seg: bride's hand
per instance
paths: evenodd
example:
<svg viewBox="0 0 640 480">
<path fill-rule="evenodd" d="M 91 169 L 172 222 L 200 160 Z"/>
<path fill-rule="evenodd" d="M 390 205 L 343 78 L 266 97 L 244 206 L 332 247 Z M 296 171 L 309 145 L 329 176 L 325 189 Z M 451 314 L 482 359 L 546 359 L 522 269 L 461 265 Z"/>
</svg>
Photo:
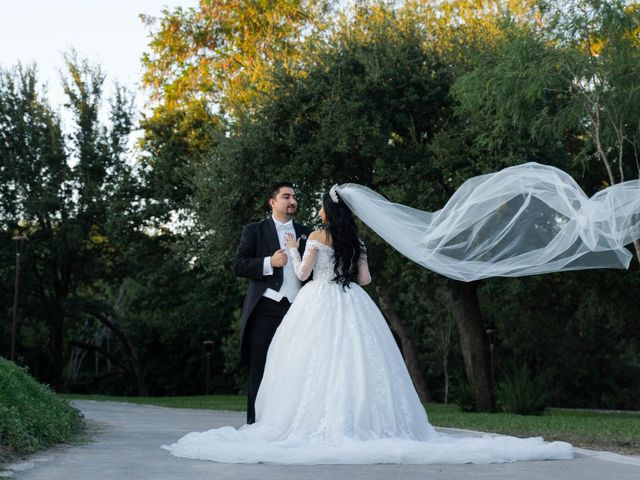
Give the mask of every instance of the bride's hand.
<svg viewBox="0 0 640 480">
<path fill-rule="evenodd" d="M 293 234 L 289 233 L 285 235 L 285 243 L 287 247 L 287 249 L 294 248 L 299 248 L 299 240 L 297 240 Z"/>
</svg>

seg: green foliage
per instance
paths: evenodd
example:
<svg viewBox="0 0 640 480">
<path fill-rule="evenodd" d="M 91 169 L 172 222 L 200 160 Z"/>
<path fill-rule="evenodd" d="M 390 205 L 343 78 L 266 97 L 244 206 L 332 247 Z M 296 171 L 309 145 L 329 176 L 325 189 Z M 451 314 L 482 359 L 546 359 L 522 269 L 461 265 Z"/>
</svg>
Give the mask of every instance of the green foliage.
<svg viewBox="0 0 640 480">
<path fill-rule="evenodd" d="M 161 18 L 142 17 L 152 31 L 149 49 L 143 57 L 145 85 L 152 90 L 154 98 L 161 101 L 165 108 L 187 110 L 191 108 L 217 104 L 225 111 L 232 111 L 249 104 L 270 89 L 268 69 L 275 64 L 291 69 L 299 58 L 303 39 L 318 30 L 322 31 L 323 18 L 331 9 L 331 3 L 324 0 L 284 0 L 223 2 L 204 0 L 196 8 L 165 10 Z"/>
<path fill-rule="evenodd" d="M 502 35 L 488 48 L 482 49 L 455 80 L 451 90 L 456 105 L 446 127 L 437 132 L 430 147 L 441 174 L 454 188 L 470 176 L 531 160 L 558 166 L 573 175 L 589 195 L 619 180 L 637 176 L 637 86 L 640 80 L 637 37 L 638 11 L 616 2 L 587 2 L 559 5 L 541 12 L 545 28 L 509 21 L 502 23 Z M 639 311 L 633 301 L 638 287 L 637 266 L 626 272 L 591 271 L 515 279 L 492 279 L 484 281 L 480 290 L 480 300 L 488 327 L 497 329 L 496 366 L 508 364 L 512 358 L 521 358 L 538 371 L 548 372 L 550 388 L 545 389 L 553 405 L 576 406 L 607 406 L 611 408 L 637 408 L 637 386 L 631 379 L 638 374 L 638 333 L 635 319 Z"/>
<path fill-rule="evenodd" d="M 285 69 L 272 70 L 272 93 L 247 113 L 224 125 L 195 179 L 192 205 L 197 219 L 193 237 L 201 240 L 194 250 L 206 269 L 220 273 L 231 256 L 242 225 L 265 216 L 263 190 L 273 179 L 289 178 L 298 184 L 301 203 L 299 219 L 314 224 L 318 194 L 334 183 L 352 181 L 368 185 L 393 200 L 429 211 L 438 210 L 462 182 L 471 176 L 532 160 L 561 167 L 580 179 L 588 192 L 602 185 L 603 175 L 593 168 L 583 169 L 575 156 L 591 147 L 581 135 L 573 97 L 566 92 L 560 71 L 563 52 L 554 50 L 528 23 L 515 23 L 503 18 L 499 35 L 485 48 L 476 44 L 475 56 L 452 68 L 440 50 L 424 39 L 422 23 L 380 7 L 360 10 L 357 29 L 345 19 L 324 44 L 315 46 L 299 66 L 305 76 L 295 75 Z M 549 340 L 547 330 L 535 326 L 555 322 L 552 332 L 563 328 L 566 313 L 576 306 L 568 300 L 606 278 L 606 272 L 593 272 L 565 285 L 543 278 L 490 280 L 481 301 L 488 326 L 499 325 L 496 365 L 506 364 L 518 350 L 509 332 L 522 331 L 521 343 L 536 366 L 548 364 L 556 385 L 576 371 L 561 365 L 579 365 L 581 354 L 563 349 L 558 335 Z M 442 398 L 442 341 L 438 337 L 448 313 L 435 294 L 442 279 L 413 265 L 364 228 L 362 234 L 370 247 L 370 261 L 375 283 L 385 289 L 422 350 L 421 361 L 438 399 Z M 603 398 L 571 381 L 572 388 L 549 392 L 557 405 L 577 401 L 598 404 Z M 638 311 L 625 300 L 613 305 L 603 292 L 593 292 L 595 303 L 606 305 L 618 316 Z M 615 347 L 599 349 L 608 367 L 633 355 Z M 458 345 L 454 343 L 450 357 L 453 377 L 463 377 Z M 578 368 L 586 383 L 602 384 L 607 375 L 588 374 L 588 368 Z M 621 368 L 606 390 L 610 402 L 623 377 Z M 528 292 L 525 287 L 518 296 L 513 289 L 521 282 L 537 282 L 539 290 Z M 620 292 L 635 291 L 634 279 L 628 289 L 620 286 Z M 629 389 L 620 388 L 621 397 L 629 398 Z M 607 338 L 617 338 L 613 331 Z"/>
<path fill-rule="evenodd" d="M 37 377 L 75 391 L 166 395 L 201 392 L 204 387 L 203 340 L 215 340 L 212 366 L 214 391 L 243 391 L 245 374 L 237 366 L 238 314 L 245 286 L 228 268 L 243 225 L 266 216 L 265 189 L 273 180 L 290 179 L 297 183 L 300 202 L 299 222 L 315 225 L 319 194 L 333 184 L 351 181 L 367 185 L 393 200 L 428 211 L 440 209 L 458 186 L 471 176 L 532 160 L 560 167 L 574 176 L 587 193 L 637 175 L 639 74 L 638 9 L 619 1 L 521 2 L 511 0 L 360 2 L 347 6 L 312 0 L 301 2 L 202 2 L 196 9 L 168 11 L 155 23 L 148 19 L 152 35 L 145 63 L 147 85 L 153 96 L 153 114 L 141 120 L 140 156 L 127 149 L 129 134 L 136 126 L 130 93 L 118 87 L 105 125 L 99 121 L 105 73 L 69 52 L 65 57 L 67 105 L 75 120 L 67 136 L 38 86 L 36 68 L 20 66 L 0 74 L 0 302 L 5 319 L 11 317 L 15 254 L 11 236 L 24 232 L 30 240 L 23 254 L 18 343 L 19 360 Z M 640 341 L 637 301 L 640 284 L 637 265 L 628 272 L 576 272 L 519 279 L 488 279 L 478 289 L 485 327 L 495 329 L 496 379 L 509 376 L 500 368 L 517 358 L 548 375 L 552 405 L 639 409 Z M 387 293 L 418 350 L 420 364 L 433 398 L 444 399 L 446 378 L 463 379 L 464 366 L 452 316 L 437 294 L 444 280 L 404 258 L 363 226 L 360 231 L 368 246 L 374 287 Z M 9 351 L 10 323 L 0 322 L 0 349 Z M 68 348 L 69 341 L 83 341 L 103 350 Z M 110 319 L 122 335 L 99 319 Z"/>
<path fill-rule="evenodd" d="M 79 411 L 71 406 L 68 402 L 56 396 L 52 390 L 36 381 L 22 369 L 0 356 L 0 446 L 0 462 L 9 460 L 13 455 L 27 454 L 54 444 L 67 441 L 83 427 L 83 418 Z"/>
<path fill-rule="evenodd" d="M 465 381 L 461 381 L 459 385 L 455 403 L 462 412 L 473 412 L 477 411 L 477 408 L 474 390 L 469 382 Z"/>
<path fill-rule="evenodd" d="M 98 117 L 104 77 L 100 69 L 80 59 L 72 52 L 66 56 L 67 75 L 64 84 L 74 122 L 68 144 L 64 140 L 58 116 L 49 107 L 38 86 L 35 67 L 22 67 L 0 72 L 0 152 L 3 162 L 1 183 L 8 193 L 0 198 L 0 224 L 5 235 L 22 234 L 28 237 L 29 241 L 22 257 L 23 278 L 21 299 L 30 298 L 22 310 L 22 333 L 32 331 L 34 338 L 18 339 L 23 355 L 32 355 L 24 347 L 34 346 L 34 356 L 43 350 L 40 344 L 50 345 L 50 361 L 33 371 L 57 388 L 61 388 L 67 328 L 72 327 L 77 315 L 71 304 L 99 285 L 101 280 L 116 276 L 118 239 L 109 237 L 109 229 L 119 224 L 118 233 L 131 229 L 123 226 L 136 218 L 135 187 L 130 183 L 131 170 L 122 152 L 132 127 L 130 94 L 119 88 L 110 113 L 113 121 L 111 130 L 99 124 Z"/>
<path fill-rule="evenodd" d="M 231 332 L 228 336 L 224 338 L 222 348 L 222 353 L 224 357 L 224 373 L 233 377 L 234 390 L 241 393 L 246 393 L 248 373 L 248 367 L 240 365 L 240 348 L 241 310 L 237 308 L 234 312 L 231 328 Z"/>
<path fill-rule="evenodd" d="M 126 299 L 120 313 L 122 317 L 121 326 L 128 334 L 145 369 L 145 381 L 151 395 L 195 394 L 204 392 L 206 365 L 202 341 L 214 340 L 214 349 L 211 359 L 212 378 L 210 387 L 212 392 L 222 392 L 235 391 L 231 378 L 223 373 L 225 367 L 222 348 L 223 339 L 229 334 L 229 324 L 237 305 L 225 296 L 225 288 L 203 271 L 189 267 L 186 261 L 171 250 L 171 245 L 156 245 L 157 250 L 163 253 L 149 252 L 147 268 L 142 269 L 135 277 L 128 280 L 126 286 Z M 101 389 L 103 393 L 133 393 L 130 385 L 123 386 L 120 382 L 109 390 Z M 176 365 L 180 368 L 180 375 L 176 375 Z"/>
<path fill-rule="evenodd" d="M 479 295 L 486 315 L 495 328 L 497 337 L 496 363 L 498 367 L 513 357 L 521 358 L 534 370 L 547 372 L 549 379 L 551 404 L 574 407 L 601 407 L 625 409 L 637 409 L 638 385 L 635 380 L 640 373 L 637 351 L 639 334 L 637 318 L 638 308 L 634 300 L 640 279 L 637 268 L 630 271 L 589 271 L 513 279 L 492 279 L 484 284 Z M 499 370 L 495 376 L 502 376 Z"/>
<path fill-rule="evenodd" d="M 543 413 L 547 407 L 550 397 L 548 393 L 548 377 L 543 371 L 533 375 L 524 363 L 520 364 L 516 363 L 505 371 L 501 380 L 496 387 L 496 398 L 498 407 L 506 413 L 510 413 L 524 415 L 539 415 Z"/>
<path fill-rule="evenodd" d="M 145 394 L 197 393 L 204 389 L 204 358 L 201 341 L 212 339 L 220 346 L 228 332 L 232 309 L 238 308 L 234 277 L 213 277 L 190 265 L 189 253 L 175 246 L 185 232 L 168 230 L 167 224 L 180 216 L 173 216 L 189 193 L 178 184 L 187 175 L 188 167 L 164 171 L 162 152 L 176 154 L 172 159 L 189 158 L 198 150 L 190 147 L 176 155 L 179 146 L 187 142 L 182 136 L 207 122 L 194 123 L 193 118 L 172 134 L 174 119 L 168 119 L 156 133 L 157 147 L 148 149 L 157 161 L 134 166 L 127 144 L 134 125 L 131 94 L 119 86 L 111 103 L 109 125 L 99 123 L 104 74 L 72 52 L 65 57 L 68 74 L 64 84 L 74 121 L 68 142 L 64 143 L 59 121 L 39 92 L 35 68 L 20 67 L 3 73 L 0 82 L 2 185 L 7 194 L 0 199 L 0 242 L 2 295 L 12 292 L 15 260 L 11 236 L 20 232 L 30 237 L 22 257 L 17 349 L 20 363 L 30 365 L 33 374 L 60 389 Z M 212 358 L 213 391 L 230 389 L 219 348 Z M 0 325 L 2 351 L 8 351 L 10 336 L 6 321 Z M 1 305 L 12 305 L 12 298 L 7 294 Z M 180 365 L 184 373 L 175 376 L 175 365 Z M 233 302 L 224 294 L 227 290 L 233 293 Z M 12 311 L 7 308 L 2 312 L 10 319 Z"/>
<path fill-rule="evenodd" d="M 232 255 L 243 224 L 257 220 L 264 216 L 265 189 L 274 180 L 288 178 L 297 183 L 301 209 L 297 219 L 310 225 L 315 224 L 319 194 L 335 182 L 353 181 L 369 185 L 399 201 L 430 209 L 445 198 L 430 163 L 426 145 L 433 132 L 437 129 L 446 106 L 449 77 L 448 70 L 433 51 L 425 48 L 418 24 L 396 22 L 391 12 L 379 9 L 372 12 L 356 29 L 347 24 L 329 44 L 319 48 L 306 66 L 302 79 L 282 68 L 273 71 L 274 88 L 267 102 L 264 98 L 253 114 L 240 117 L 221 132 L 194 180 L 193 208 L 197 219 L 192 237 L 200 240 L 193 246 L 195 255 L 212 274 L 223 271 Z M 369 232 L 362 230 L 363 237 L 371 243 L 371 265 L 377 283 L 393 288 L 392 297 L 411 288 L 413 280 L 420 280 L 414 291 L 430 288 L 435 278 L 427 272 L 411 272 L 403 258 Z M 409 310 L 415 303 L 415 297 L 408 295 L 396 300 L 408 309 L 402 312 L 410 319 Z M 414 310 L 420 320 L 426 318 L 424 304 L 420 303 Z"/>
<path fill-rule="evenodd" d="M 640 11 L 617 1 L 581 0 L 569 2 L 548 2 L 541 14 L 545 22 L 543 27 L 509 23 L 504 24 L 504 36 L 495 47 L 481 52 L 470 71 L 456 80 L 453 91 L 459 104 L 458 112 L 471 122 L 484 127 L 477 130 L 475 143 L 491 150 L 513 149 L 513 137 L 525 136 L 535 145 L 543 145 L 553 164 L 561 165 L 565 170 L 573 168 L 580 161 L 584 163 L 580 171 L 602 162 L 601 172 L 609 185 L 637 174 L 637 153 L 640 136 L 640 90 L 637 85 L 640 74 L 640 51 L 637 34 L 640 28 Z M 557 156 L 562 150 L 573 157 L 570 162 Z"/>
</svg>

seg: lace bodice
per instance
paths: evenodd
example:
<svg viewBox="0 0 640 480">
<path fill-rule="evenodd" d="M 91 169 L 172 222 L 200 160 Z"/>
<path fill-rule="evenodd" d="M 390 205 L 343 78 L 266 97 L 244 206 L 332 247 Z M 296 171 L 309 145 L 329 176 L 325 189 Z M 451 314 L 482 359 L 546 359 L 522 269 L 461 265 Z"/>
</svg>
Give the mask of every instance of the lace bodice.
<svg viewBox="0 0 640 480">
<path fill-rule="evenodd" d="M 315 261 L 311 267 L 313 271 L 314 280 L 330 282 L 335 277 L 334 268 L 334 252 L 331 247 L 315 240 L 308 240 L 306 245 L 304 257 L 301 263 L 301 268 L 304 264 L 304 258 L 307 258 L 312 255 L 312 251 L 316 250 Z"/>
<path fill-rule="evenodd" d="M 334 252 L 333 248 L 321 242 L 314 240 L 308 240 L 306 246 L 303 258 L 301 260 L 298 250 L 294 248 L 289 249 L 289 257 L 293 264 L 294 270 L 298 278 L 303 281 L 307 279 L 313 270 L 313 281 L 319 281 L 330 282 L 335 278 L 334 265 Z M 362 254 L 358 266 L 359 273 L 358 284 L 365 285 L 371 281 L 367 263 L 366 255 Z"/>
</svg>

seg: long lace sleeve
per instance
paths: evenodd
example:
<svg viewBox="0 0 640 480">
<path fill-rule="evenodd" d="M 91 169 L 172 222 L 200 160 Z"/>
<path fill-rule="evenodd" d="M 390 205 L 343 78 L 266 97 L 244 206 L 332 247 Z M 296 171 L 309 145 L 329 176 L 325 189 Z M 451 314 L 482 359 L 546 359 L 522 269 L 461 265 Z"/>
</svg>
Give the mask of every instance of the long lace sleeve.
<svg viewBox="0 0 640 480">
<path fill-rule="evenodd" d="M 358 261 L 358 276 L 357 283 L 362 286 L 367 285 L 371 283 L 371 277 L 368 265 L 367 257 L 366 253 L 362 253 Z"/>
<path fill-rule="evenodd" d="M 295 248 L 288 249 L 289 260 L 292 261 L 295 274 L 301 281 L 305 281 L 310 275 L 313 269 L 317 255 L 317 247 L 312 240 L 308 240 L 306 245 L 304 254 L 302 260 L 300 257 L 299 251 Z"/>
</svg>

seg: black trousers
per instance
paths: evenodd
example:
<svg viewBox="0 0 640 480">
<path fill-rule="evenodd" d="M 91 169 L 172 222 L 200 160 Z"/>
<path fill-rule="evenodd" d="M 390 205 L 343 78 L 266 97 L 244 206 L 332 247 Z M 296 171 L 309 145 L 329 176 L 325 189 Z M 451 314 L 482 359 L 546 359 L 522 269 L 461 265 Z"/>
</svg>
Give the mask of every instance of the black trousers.
<svg viewBox="0 0 640 480">
<path fill-rule="evenodd" d="M 272 339 L 277 329 L 290 306 L 289 302 L 285 297 L 279 302 L 262 297 L 251 314 L 248 320 L 247 330 L 249 346 L 249 368 L 247 410 L 247 424 L 255 423 L 255 402 L 264 371 L 267 353 Z"/>
</svg>

